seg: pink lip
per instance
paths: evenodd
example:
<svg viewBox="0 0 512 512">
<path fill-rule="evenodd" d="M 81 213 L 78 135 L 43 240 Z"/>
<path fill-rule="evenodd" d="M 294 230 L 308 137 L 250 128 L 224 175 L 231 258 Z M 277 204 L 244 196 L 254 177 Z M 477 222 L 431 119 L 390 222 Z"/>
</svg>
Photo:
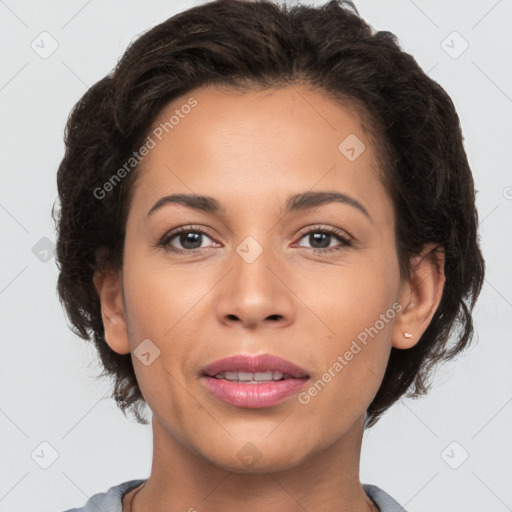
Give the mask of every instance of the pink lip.
<svg viewBox="0 0 512 512">
<path fill-rule="evenodd" d="M 276 371 L 287 374 L 298 379 L 309 376 L 305 370 L 282 358 L 268 354 L 262 354 L 254 356 L 240 354 L 228 357 L 213 362 L 202 369 L 201 374 L 213 377 L 219 373 L 228 371 L 235 372 L 240 371 L 253 373 L 257 372 Z"/>
<path fill-rule="evenodd" d="M 309 378 L 305 370 L 282 358 L 268 354 L 263 354 L 255 357 L 242 355 L 238 355 L 218 360 L 205 367 L 202 371 L 202 381 L 209 390 L 218 398 L 229 404 L 239 407 L 252 408 L 258 408 L 276 405 L 300 390 Z M 240 371 L 253 373 L 258 372 L 277 371 L 286 374 L 291 377 L 284 380 L 254 384 L 229 381 L 225 379 L 218 379 L 214 376 L 227 371 L 235 372 Z"/>
<path fill-rule="evenodd" d="M 308 378 L 297 379 L 293 378 L 280 381 L 266 382 L 255 384 L 233 382 L 223 379 L 217 379 L 213 377 L 203 376 L 202 380 L 208 389 L 218 398 L 231 405 L 248 408 L 256 408 L 269 407 L 280 403 L 290 396 L 298 392 L 304 385 Z"/>
</svg>

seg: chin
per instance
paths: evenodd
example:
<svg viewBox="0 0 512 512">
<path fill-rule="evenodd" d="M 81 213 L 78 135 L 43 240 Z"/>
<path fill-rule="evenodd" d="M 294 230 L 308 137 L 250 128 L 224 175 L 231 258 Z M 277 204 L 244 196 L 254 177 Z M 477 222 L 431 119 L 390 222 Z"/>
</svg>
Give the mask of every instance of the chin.
<svg viewBox="0 0 512 512">
<path fill-rule="evenodd" d="M 297 466 L 299 462 L 296 458 L 290 459 L 288 454 L 282 453 L 284 454 L 277 454 L 269 459 L 268 457 L 263 456 L 252 465 L 248 464 L 239 460 L 238 457 L 229 459 L 224 458 L 221 460 L 211 458 L 207 460 L 213 465 L 233 473 L 242 474 L 264 474 L 285 471 Z"/>
<path fill-rule="evenodd" d="M 282 442 L 279 446 L 271 444 L 267 438 L 265 441 L 264 435 L 259 442 L 255 436 L 251 441 L 242 442 L 234 440 L 228 447 L 224 444 L 212 451 L 211 444 L 206 451 L 199 450 L 200 456 L 211 464 L 215 466 L 234 473 L 242 474 L 246 473 L 251 474 L 266 473 L 284 471 L 297 466 L 307 457 L 307 452 L 304 451 L 304 446 L 299 439 L 294 446 L 297 448 L 283 446 Z M 298 451 L 299 447 L 303 451 Z"/>
</svg>

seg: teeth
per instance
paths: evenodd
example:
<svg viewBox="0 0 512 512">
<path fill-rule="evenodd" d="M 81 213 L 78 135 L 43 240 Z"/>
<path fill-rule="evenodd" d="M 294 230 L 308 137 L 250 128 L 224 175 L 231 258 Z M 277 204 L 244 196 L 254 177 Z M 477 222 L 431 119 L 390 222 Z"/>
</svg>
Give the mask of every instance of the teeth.
<svg viewBox="0 0 512 512">
<path fill-rule="evenodd" d="M 223 379 L 231 381 L 237 381 L 249 383 L 254 383 L 270 381 L 275 380 L 275 381 L 280 380 L 284 378 L 290 378 L 290 376 L 286 374 L 276 371 L 268 371 L 266 372 L 225 372 L 217 374 L 215 378 L 219 379 Z"/>
</svg>

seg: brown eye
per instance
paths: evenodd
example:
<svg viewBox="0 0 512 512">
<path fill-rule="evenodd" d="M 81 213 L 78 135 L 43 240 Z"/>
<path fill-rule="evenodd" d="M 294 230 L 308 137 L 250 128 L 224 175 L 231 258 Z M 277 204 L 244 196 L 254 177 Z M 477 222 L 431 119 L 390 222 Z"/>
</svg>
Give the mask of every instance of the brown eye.
<svg viewBox="0 0 512 512">
<path fill-rule="evenodd" d="M 302 234 L 300 239 L 306 238 L 310 244 L 313 251 L 320 252 L 328 252 L 337 251 L 352 245 L 351 240 L 339 230 L 332 228 L 328 228 L 314 227 L 303 233 Z M 339 242 L 337 246 L 332 247 L 331 243 L 336 240 Z M 301 244 L 300 247 L 304 247 Z"/>
<path fill-rule="evenodd" d="M 206 239 L 212 240 L 202 228 L 196 227 L 181 227 L 165 235 L 157 245 L 171 251 L 184 252 L 194 251 L 206 248 L 206 246 L 201 246 Z M 175 245 L 179 243 L 179 247 Z"/>
</svg>

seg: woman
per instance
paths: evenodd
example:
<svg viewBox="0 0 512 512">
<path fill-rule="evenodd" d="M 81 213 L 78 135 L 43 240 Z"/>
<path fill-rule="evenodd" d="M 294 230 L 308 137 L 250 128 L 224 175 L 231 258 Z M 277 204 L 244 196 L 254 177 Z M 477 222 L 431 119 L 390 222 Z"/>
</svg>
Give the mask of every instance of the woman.
<svg viewBox="0 0 512 512">
<path fill-rule="evenodd" d="M 114 397 L 123 411 L 132 410 L 140 423 L 146 423 L 139 410 L 146 403 L 151 410 L 154 447 L 151 475 L 145 480 L 130 480 L 92 497 L 81 510 L 144 511 L 318 510 L 391 512 L 404 509 L 381 488 L 358 481 L 362 436 L 399 397 L 424 395 L 432 368 L 461 352 L 472 339 L 472 312 L 483 282 L 484 264 L 478 243 L 475 192 L 457 115 L 448 94 L 425 74 L 389 32 L 374 32 L 358 15 L 353 5 L 333 1 L 322 7 L 287 7 L 264 1 L 219 0 L 181 12 L 139 37 L 127 50 L 113 72 L 93 86 L 75 106 L 67 125 L 66 153 L 57 173 L 60 205 L 58 220 L 59 294 L 77 334 L 95 343 L 106 373 L 116 378 Z"/>
</svg>

